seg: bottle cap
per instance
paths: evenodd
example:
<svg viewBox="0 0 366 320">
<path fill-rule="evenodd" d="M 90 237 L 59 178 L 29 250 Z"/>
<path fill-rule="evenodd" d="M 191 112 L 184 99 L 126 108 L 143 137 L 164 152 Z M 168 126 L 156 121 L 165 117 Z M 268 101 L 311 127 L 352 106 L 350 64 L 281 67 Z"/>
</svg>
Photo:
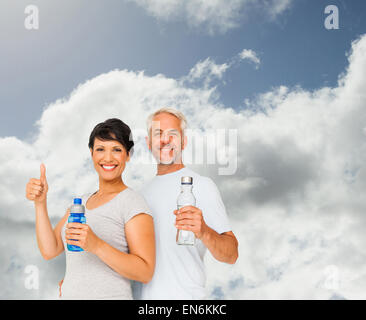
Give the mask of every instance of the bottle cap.
<svg viewBox="0 0 366 320">
<path fill-rule="evenodd" d="M 181 184 L 192 184 L 193 182 L 193 178 L 188 176 L 184 176 L 182 177 L 181 178 Z"/>
<path fill-rule="evenodd" d="M 74 204 L 76 204 L 81 205 L 82 201 L 82 199 L 80 198 L 74 198 Z"/>
</svg>

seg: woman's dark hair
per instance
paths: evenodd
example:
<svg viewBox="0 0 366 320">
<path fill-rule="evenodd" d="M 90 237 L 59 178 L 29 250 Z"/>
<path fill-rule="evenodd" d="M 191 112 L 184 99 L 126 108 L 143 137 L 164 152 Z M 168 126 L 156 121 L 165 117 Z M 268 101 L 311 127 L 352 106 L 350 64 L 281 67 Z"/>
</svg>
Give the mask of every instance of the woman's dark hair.
<svg viewBox="0 0 366 320">
<path fill-rule="evenodd" d="M 95 138 L 106 141 L 111 140 L 115 140 L 122 144 L 128 154 L 129 154 L 134 145 L 132 134 L 130 127 L 121 120 L 116 118 L 112 118 L 105 121 L 96 125 L 90 135 L 88 147 L 92 149 L 94 148 L 94 144 Z"/>
</svg>

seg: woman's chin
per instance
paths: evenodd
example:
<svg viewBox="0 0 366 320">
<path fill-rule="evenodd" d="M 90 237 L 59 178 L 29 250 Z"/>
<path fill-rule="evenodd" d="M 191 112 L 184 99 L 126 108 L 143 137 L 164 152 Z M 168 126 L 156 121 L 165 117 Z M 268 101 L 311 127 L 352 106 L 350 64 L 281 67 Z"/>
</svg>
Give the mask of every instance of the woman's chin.
<svg viewBox="0 0 366 320">
<path fill-rule="evenodd" d="M 122 174 L 123 173 L 113 172 L 99 172 L 99 174 L 100 178 L 101 178 L 106 181 L 112 181 L 118 179 L 120 179 Z"/>
</svg>

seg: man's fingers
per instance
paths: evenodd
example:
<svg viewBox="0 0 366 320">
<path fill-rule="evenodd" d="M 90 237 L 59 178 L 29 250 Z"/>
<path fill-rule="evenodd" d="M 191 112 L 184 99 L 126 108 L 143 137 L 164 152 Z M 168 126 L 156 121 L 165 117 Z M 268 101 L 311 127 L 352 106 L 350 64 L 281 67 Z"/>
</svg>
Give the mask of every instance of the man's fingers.
<svg viewBox="0 0 366 320">
<path fill-rule="evenodd" d="M 193 212 L 187 212 L 183 213 L 176 215 L 176 221 L 179 221 L 185 219 L 189 219 L 196 220 L 200 219 L 200 216 L 199 216 Z"/>
<path fill-rule="evenodd" d="M 180 221 L 176 221 L 175 226 L 180 226 L 187 225 L 192 226 L 196 225 L 194 220 L 186 219 Z"/>
<path fill-rule="evenodd" d="M 185 206 L 183 207 L 178 210 L 180 214 L 181 213 L 188 211 L 197 211 L 198 209 L 196 207 L 192 206 Z"/>
<path fill-rule="evenodd" d="M 176 225 L 177 229 L 191 231 L 195 231 L 195 230 L 194 226 L 188 225 L 177 225 L 177 227 Z"/>
</svg>

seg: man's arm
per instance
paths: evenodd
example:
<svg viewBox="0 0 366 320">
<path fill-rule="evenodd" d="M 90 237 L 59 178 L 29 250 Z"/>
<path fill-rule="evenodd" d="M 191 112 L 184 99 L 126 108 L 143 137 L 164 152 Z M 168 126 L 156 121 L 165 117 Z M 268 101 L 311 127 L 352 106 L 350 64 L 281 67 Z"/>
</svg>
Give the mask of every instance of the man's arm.
<svg viewBox="0 0 366 320">
<path fill-rule="evenodd" d="M 219 261 L 231 264 L 235 263 L 238 257 L 238 242 L 233 232 L 225 232 L 221 234 L 218 233 L 211 228 L 207 227 L 208 228 L 202 237 L 201 240 L 205 245 L 211 253 L 215 259 Z"/>
<path fill-rule="evenodd" d="M 201 240 L 211 253 L 215 259 L 219 261 L 234 264 L 238 257 L 238 242 L 235 236 L 231 231 L 220 234 L 205 224 L 201 210 L 192 206 L 185 206 L 179 210 L 175 210 L 176 218 L 176 227 L 182 230 L 186 230 L 194 232 L 196 237 Z"/>
</svg>

